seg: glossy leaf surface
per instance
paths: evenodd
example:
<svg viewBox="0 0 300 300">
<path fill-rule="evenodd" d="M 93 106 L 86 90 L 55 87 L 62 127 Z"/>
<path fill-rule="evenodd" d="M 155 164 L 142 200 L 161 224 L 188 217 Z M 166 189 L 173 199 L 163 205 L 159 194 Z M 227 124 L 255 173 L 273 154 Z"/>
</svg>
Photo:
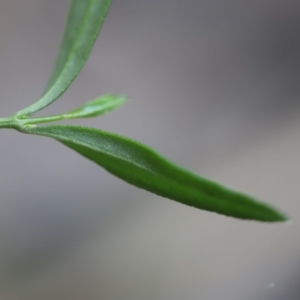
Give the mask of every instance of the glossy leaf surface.
<svg viewBox="0 0 300 300">
<path fill-rule="evenodd" d="M 246 195 L 228 189 L 206 179 L 200 177 L 172 163 L 150 148 L 140 143 L 118 135 L 93 128 L 59 125 L 53 125 L 51 126 L 37 127 L 25 129 L 28 133 L 45 136 L 52 137 L 103 167 L 108 171 L 131 184 L 157 194 L 194 207 L 242 219 L 248 219 L 271 222 L 281 221 L 285 220 L 285 216 L 273 208 Z"/>
<path fill-rule="evenodd" d="M 42 97 L 39 101 L 17 113 L 18 116 L 24 116 L 29 115 L 42 109 L 49 105 L 62 95 L 79 73 L 87 60 L 96 39 L 101 29 L 112 0 L 72 0 L 68 19 L 63 40 L 58 55 L 55 66 L 46 89 Z"/>
</svg>

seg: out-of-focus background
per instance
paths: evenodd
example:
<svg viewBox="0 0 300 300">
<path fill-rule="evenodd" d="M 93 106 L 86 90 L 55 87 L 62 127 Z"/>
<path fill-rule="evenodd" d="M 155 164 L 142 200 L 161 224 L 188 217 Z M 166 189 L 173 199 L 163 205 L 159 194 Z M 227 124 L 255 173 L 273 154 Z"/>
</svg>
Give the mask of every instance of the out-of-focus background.
<svg viewBox="0 0 300 300">
<path fill-rule="evenodd" d="M 45 138 L 22 135 L 16 132 L 1 129 L 0 184 L 0 297 L 4 300 L 92 299 L 111 300 L 267 300 L 300 299 L 299 181 L 300 173 L 300 6 L 299 1 L 175 0 L 146 1 L 136 0 L 114 0 L 110 13 L 88 63 L 76 81 L 63 97 L 42 114 L 65 112 L 99 95 L 107 93 L 128 94 L 132 99 L 122 109 L 101 118 L 76 122 L 120 133 L 146 143 L 181 165 L 233 188 L 251 194 L 280 208 L 293 219 L 285 224 L 267 224 L 236 220 L 185 206 L 129 186 L 55 141 Z M 61 39 L 70 1 L 52 0 L 1 0 L 0 6 L 0 74 L 1 117 L 5 117 L 30 104 L 40 96 L 50 73 Z"/>
</svg>

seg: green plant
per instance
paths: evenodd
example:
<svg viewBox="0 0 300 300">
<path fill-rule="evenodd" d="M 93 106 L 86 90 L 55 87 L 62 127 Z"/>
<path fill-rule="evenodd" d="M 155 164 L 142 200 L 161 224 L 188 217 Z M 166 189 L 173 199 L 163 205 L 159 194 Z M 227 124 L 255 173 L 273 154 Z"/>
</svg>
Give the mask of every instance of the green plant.
<svg viewBox="0 0 300 300">
<path fill-rule="evenodd" d="M 64 114 L 46 117 L 32 118 L 31 115 L 47 107 L 61 96 L 71 84 L 83 67 L 89 55 L 95 41 L 100 31 L 112 0 L 72 0 L 70 11 L 63 41 L 51 76 L 43 96 L 34 104 L 19 111 L 10 117 L 0 119 L 0 128 L 12 128 L 24 133 L 49 137 L 53 138 L 103 167 L 108 171 L 131 184 L 157 194 L 194 207 L 242 219 L 251 219 L 255 220 L 273 222 L 286 220 L 285 215 L 268 205 L 258 201 L 246 195 L 228 189 L 177 166 L 146 146 L 122 136 L 97 129 L 85 127 L 64 125 L 39 125 L 43 123 L 69 119 L 95 117 L 117 108 L 126 102 L 127 98 L 123 96 L 106 95 L 89 102 L 82 106 L 70 112 Z"/>
</svg>

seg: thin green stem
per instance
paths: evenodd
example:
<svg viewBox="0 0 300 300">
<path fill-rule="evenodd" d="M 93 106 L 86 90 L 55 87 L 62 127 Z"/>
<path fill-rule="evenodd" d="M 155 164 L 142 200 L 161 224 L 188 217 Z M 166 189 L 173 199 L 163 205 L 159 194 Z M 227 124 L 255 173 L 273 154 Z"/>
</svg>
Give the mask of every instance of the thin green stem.
<svg viewBox="0 0 300 300">
<path fill-rule="evenodd" d="M 68 118 L 68 115 L 59 115 L 51 116 L 36 118 L 20 119 L 14 115 L 14 116 L 7 118 L 0 118 L 0 129 L 3 128 L 10 128 L 20 130 L 24 127 L 37 124 L 51 122 L 63 120 Z"/>
<path fill-rule="evenodd" d="M 17 124 L 17 123 L 14 118 L 0 118 L 0 128 L 16 128 Z"/>
<path fill-rule="evenodd" d="M 66 119 L 65 115 L 56 115 L 54 116 L 49 116 L 37 118 L 31 118 L 22 120 L 22 123 L 25 125 L 31 124 L 29 125 L 44 123 L 59 121 Z"/>
<path fill-rule="evenodd" d="M 13 128 L 18 130 L 22 130 L 23 126 L 29 126 L 37 124 L 53 122 L 69 119 L 72 119 L 80 117 L 77 113 L 71 112 L 59 115 L 49 116 L 34 118 L 24 118 L 24 116 L 20 117 L 17 113 L 12 116 L 8 118 L 0 118 L 0 128 Z"/>
</svg>

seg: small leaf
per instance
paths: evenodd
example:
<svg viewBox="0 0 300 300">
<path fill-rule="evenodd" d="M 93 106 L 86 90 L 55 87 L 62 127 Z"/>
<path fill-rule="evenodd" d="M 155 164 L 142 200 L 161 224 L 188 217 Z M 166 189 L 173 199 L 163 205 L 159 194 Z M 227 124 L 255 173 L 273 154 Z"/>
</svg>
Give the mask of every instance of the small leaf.
<svg viewBox="0 0 300 300">
<path fill-rule="evenodd" d="M 118 108 L 124 104 L 128 99 L 128 98 L 124 96 L 110 95 L 107 95 L 103 96 L 88 102 L 82 106 L 65 114 L 64 117 L 67 119 L 81 118 L 94 117 L 104 114 Z"/>
<path fill-rule="evenodd" d="M 111 3 L 111 0 L 72 0 L 66 28 L 64 36 L 55 66 L 46 89 L 41 99 L 32 105 L 18 112 L 17 116 L 23 117 L 28 116 L 48 106 L 64 93 L 81 70 L 88 58 L 97 37 L 101 29 Z"/>
<path fill-rule="evenodd" d="M 200 177 L 184 169 L 177 166 L 163 157 L 155 151 L 140 143 L 118 135 L 91 128 L 83 127 L 59 125 L 30 128 L 26 129 L 27 133 L 51 137 L 57 140 L 105 168 L 106 170 L 131 184 L 157 194 L 194 207 L 242 219 L 251 219 L 255 220 L 273 222 L 286 220 L 285 216 L 270 206 L 256 200 L 246 195 L 228 189 L 206 179 Z"/>
</svg>

